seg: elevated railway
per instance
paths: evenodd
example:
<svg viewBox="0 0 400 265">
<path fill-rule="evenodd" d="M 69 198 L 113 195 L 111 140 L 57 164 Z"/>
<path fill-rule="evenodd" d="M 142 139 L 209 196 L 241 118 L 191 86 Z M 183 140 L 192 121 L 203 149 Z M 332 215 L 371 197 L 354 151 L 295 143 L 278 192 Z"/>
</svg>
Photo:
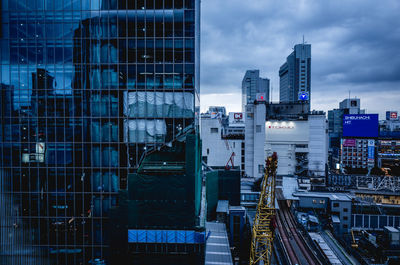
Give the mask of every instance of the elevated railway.
<svg viewBox="0 0 400 265">
<path fill-rule="evenodd" d="M 289 208 L 287 200 L 285 200 L 281 189 L 275 189 L 276 172 L 277 164 L 277 159 L 276 152 L 266 160 L 266 165 L 265 172 L 261 187 L 261 191 L 252 230 L 252 237 L 250 253 L 250 265 L 262 264 L 265 265 L 270 265 L 273 258 L 274 239 L 280 240 L 278 245 L 283 246 L 283 252 L 287 260 L 290 265 L 318 265 L 327 264 L 320 261 L 312 250 L 310 246 L 299 231 L 295 220 Z M 277 200 L 279 209 L 275 209 Z M 279 236 L 274 238 L 277 231 Z"/>
<path fill-rule="evenodd" d="M 288 206 L 287 201 L 283 200 L 278 200 L 278 204 L 279 208 L 277 215 L 276 222 L 279 234 L 283 242 L 283 246 L 288 256 L 288 259 L 292 265 L 299 264 L 312 265 L 316 265 L 323 264 L 316 256 L 313 252 L 310 247 L 307 243 L 302 235 L 297 228 L 296 222 Z"/>
</svg>

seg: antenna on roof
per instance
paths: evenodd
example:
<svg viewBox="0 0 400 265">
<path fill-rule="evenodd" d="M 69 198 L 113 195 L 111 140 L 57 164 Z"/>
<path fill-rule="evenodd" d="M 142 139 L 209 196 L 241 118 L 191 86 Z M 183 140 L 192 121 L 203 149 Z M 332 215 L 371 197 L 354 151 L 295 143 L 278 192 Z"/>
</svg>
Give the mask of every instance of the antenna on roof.
<svg viewBox="0 0 400 265">
<path fill-rule="evenodd" d="M 305 37 L 303 33 L 303 45 L 307 43 L 307 41 L 305 41 Z"/>
<path fill-rule="evenodd" d="M 272 103 L 273 91 L 273 84 L 271 84 L 270 94 L 270 98 L 268 103 Z"/>
</svg>

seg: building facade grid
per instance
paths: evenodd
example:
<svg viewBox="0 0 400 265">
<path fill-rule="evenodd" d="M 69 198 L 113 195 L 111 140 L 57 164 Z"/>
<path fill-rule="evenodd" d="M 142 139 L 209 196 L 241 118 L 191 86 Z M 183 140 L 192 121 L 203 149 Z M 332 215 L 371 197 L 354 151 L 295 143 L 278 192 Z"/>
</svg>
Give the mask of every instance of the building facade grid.
<svg viewBox="0 0 400 265">
<path fill-rule="evenodd" d="M 199 0 L 32 0 L 26 1 L 4 0 L 0 2 L 1 24 L 0 40 L 1 50 L 0 81 L 1 85 L 0 150 L 0 213 L 2 217 L 0 227 L 0 264 L 85 264 L 108 261 L 108 240 L 109 210 L 117 205 L 118 190 L 127 188 L 127 175 L 135 170 L 146 153 L 165 145 L 190 128 L 196 129 L 199 104 L 199 27 Z"/>
</svg>

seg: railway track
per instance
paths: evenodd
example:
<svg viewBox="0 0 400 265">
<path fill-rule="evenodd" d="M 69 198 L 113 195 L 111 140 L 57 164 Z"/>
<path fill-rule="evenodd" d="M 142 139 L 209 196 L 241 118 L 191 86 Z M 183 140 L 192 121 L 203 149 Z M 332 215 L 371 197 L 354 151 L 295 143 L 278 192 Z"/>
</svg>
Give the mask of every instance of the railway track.
<svg viewBox="0 0 400 265">
<path fill-rule="evenodd" d="M 277 227 L 282 239 L 286 254 L 288 255 L 291 265 L 300 264 L 298 259 L 295 253 L 295 251 L 292 244 L 293 239 L 292 238 L 291 232 L 288 228 L 285 218 L 281 215 L 283 215 L 281 211 L 278 211 L 277 218 Z"/>
<path fill-rule="evenodd" d="M 292 265 L 297 264 L 313 265 L 317 265 L 322 264 L 316 257 L 307 244 L 302 236 L 297 229 L 295 220 L 293 216 L 290 212 L 289 208 L 286 201 L 278 201 L 279 207 L 277 218 L 277 226 L 290 261 Z"/>
</svg>

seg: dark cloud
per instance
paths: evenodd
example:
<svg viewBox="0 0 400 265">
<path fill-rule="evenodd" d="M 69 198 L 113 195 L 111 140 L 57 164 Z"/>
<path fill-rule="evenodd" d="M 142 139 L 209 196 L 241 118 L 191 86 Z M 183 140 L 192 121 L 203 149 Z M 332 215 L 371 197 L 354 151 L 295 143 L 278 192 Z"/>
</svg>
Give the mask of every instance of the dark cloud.
<svg viewBox="0 0 400 265">
<path fill-rule="evenodd" d="M 202 62 L 202 93 L 207 94 L 238 94 L 236 106 L 240 106 L 241 81 L 246 69 L 260 69 L 262 76 L 270 78 L 275 92 L 279 89 L 278 70 L 295 44 L 301 42 L 304 33 L 307 42 L 312 44 L 312 83 L 313 107 L 327 110 L 329 106 L 337 107 L 339 101 L 348 96 L 349 89 L 361 97 L 363 102 L 371 104 L 369 108 L 377 112 L 384 106 L 397 109 L 397 101 L 400 97 L 382 97 L 383 92 L 394 95 L 400 88 L 400 57 L 397 52 L 400 45 L 400 2 L 396 0 L 385 0 L 378 2 L 371 0 L 342 0 L 338 1 L 302 0 L 269 1 L 263 0 L 202 0 Z M 378 103 L 373 97 L 388 100 L 387 104 Z M 201 102 L 204 107 L 208 102 Z M 277 92 L 273 98 L 278 99 Z"/>
</svg>

